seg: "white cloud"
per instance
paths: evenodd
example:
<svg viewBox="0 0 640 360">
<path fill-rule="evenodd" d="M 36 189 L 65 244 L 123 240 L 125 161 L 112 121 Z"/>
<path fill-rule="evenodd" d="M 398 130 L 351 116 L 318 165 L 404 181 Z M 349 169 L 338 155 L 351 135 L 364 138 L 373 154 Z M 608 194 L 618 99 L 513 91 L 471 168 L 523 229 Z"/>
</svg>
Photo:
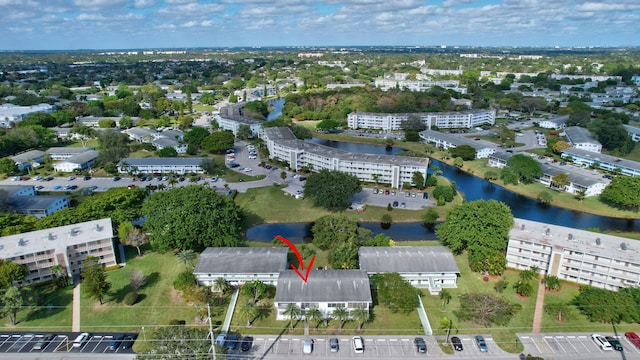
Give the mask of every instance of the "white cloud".
<svg viewBox="0 0 640 360">
<path fill-rule="evenodd" d="M 138 9 L 142 9 L 151 7 L 155 5 L 156 5 L 156 0 L 135 0 L 134 3 L 134 8 Z"/>
<path fill-rule="evenodd" d="M 110 8 L 119 6 L 128 2 L 128 0 L 74 0 L 73 3 L 79 7 L 90 8 Z"/>
</svg>

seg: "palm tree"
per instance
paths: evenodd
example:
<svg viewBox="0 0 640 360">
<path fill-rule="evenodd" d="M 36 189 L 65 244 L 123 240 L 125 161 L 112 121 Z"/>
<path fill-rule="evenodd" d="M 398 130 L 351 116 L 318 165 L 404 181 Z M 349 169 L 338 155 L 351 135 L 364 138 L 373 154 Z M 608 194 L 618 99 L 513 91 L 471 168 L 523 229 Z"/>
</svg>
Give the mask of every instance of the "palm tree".
<svg viewBox="0 0 640 360">
<path fill-rule="evenodd" d="M 382 175 L 377 173 L 375 173 L 371 175 L 374 181 L 375 181 L 376 187 L 378 186 L 379 182 L 379 180 Z"/>
<path fill-rule="evenodd" d="M 51 267 L 51 271 L 54 275 L 56 279 L 55 280 L 57 286 L 61 288 L 65 287 L 69 285 L 69 279 L 63 266 L 58 264 Z"/>
<path fill-rule="evenodd" d="M 305 318 L 312 321 L 316 321 L 317 322 L 315 327 L 317 331 L 320 324 L 324 319 L 324 316 L 322 312 L 318 307 L 314 305 L 305 312 Z"/>
<path fill-rule="evenodd" d="M 332 317 L 333 318 L 339 321 L 339 331 L 342 331 L 343 329 L 344 324 L 350 319 L 350 314 L 348 310 L 342 305 L 338 305 L 333 311 L 331 315 Z"/>
<path fill-rule="evenodd" d="M 298 307 L 296 303 L 289 303 L 283 312 L 283 316 L 284 315 L 290 318 L 289 330 L 293 332 L 293 320 L 296 319 L 296 320 L 300 317 L 301 313 L 301 311 L 300 307 Z"/>
<path fill-rule="evenodd" d="M 444 309 L 449 302 L 451 300 L 452 296 L 448 289 L 443 289 L 442 291 L 441 289 L 439 296 L 440 300 L 442 300 L 442 308 Z"/>
<path fill-rule="evenodd" d="M 187 250 L 183 250 L 177 253 L 176 255 L 181 263 L 188 266 L 193 266 L 197 256 L 196 252 L 193 250 L 189 249 Z"/>
<path fill-rule="evenodd" d="M 219 277 L 215 279 L 214 284 L 214 288 L 223 293 L 223 294 L 227 292 L 229 289 L 229 285 L 226 280 L 222 277 Z"/>
<path fill-rule="evenodd" d="M 241 319 L 246 320 L 246 327 L 251 327 L 252 323 L 257 316 L 258 314 L 258 309 L 254 302 L 252 301 L 247 301 L 240 306 L 240 311 L 239 316 L 240 314 Z"/>
<path fill-rule="evenodd" d="M 370 317 L 369 310 L 365 307 L 363 305 L 359 305 L 350 312 L 351 316 L 358 324 L 356 331 L 360 332 L 362 329 L 363 324 L 368 321 Z"/>
<path fill-rule="evenodd" d="M 447 332 L 447 336 L 444 345 L 448 344 L 450 334 L 452 329 L 454 329 L 452 320 L 446 317 L 445 317 L 441 319 L 440 327 L 438 327 L 442 330 L 446 330 Z"/>
<path fill-rule="evenodd" d="M 442 174 L 442 172 L 440 168 L 439 167 L 434 165 L 434 166 L 431 167 L 432 174 L 435 176 L 438 176 Z"/>
<path fill-rule="evenodd" d="M 178 180 L 176 178 L 172 177 L 168 180 L 168 184 L 172 187 L 174 187 L 178 182 Z"/>
</svg>

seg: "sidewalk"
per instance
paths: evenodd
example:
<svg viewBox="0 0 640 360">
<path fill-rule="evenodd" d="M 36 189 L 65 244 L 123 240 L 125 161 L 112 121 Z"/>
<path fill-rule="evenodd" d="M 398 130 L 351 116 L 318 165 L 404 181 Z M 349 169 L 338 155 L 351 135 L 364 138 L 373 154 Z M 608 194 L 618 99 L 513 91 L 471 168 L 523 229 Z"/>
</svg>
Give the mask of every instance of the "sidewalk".
<svg viewBox="0 0 640 360">
<path fill-rule="evenodd" d="M 545 286 L 540 281 L 539 283 L 535 308 L 532 329 L 532 333 L 538 333 L 540 332 L 543 313 L 544 308 L 544 304 Z"/>
<path fill-rule="evenodd" d="M 75 286 L 73 290 L 73 294 L 72 315 L 72 332 L 80 332 L 80 293 L 81 295 L 80 288 L 80 283 L 78 282 Z"/>
<path fill-rule="evenodd" d="M 221 331 L 224 332 L 228 332 L 238 297 L 240 288 L 238 285 L 235 289 L 230 301 L 230 302 Z"/>
</svg>

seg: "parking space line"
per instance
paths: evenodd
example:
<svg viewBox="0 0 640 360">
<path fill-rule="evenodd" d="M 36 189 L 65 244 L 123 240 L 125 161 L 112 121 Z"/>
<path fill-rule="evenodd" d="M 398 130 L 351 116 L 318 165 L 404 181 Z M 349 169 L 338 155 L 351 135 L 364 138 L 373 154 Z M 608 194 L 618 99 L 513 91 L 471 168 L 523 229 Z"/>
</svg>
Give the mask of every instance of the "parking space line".
<svg viewBox="0 0 640 360">
<path fill-rule="evenodd" d="M 568 353 L 567 352 L 566 350 L 562 344 L 558 339 L 564 339 L 564 336 L 556 336 L 554 339 L 554 340 L 559 347 L 561 348 L 564 353 Z"/>
</svg>

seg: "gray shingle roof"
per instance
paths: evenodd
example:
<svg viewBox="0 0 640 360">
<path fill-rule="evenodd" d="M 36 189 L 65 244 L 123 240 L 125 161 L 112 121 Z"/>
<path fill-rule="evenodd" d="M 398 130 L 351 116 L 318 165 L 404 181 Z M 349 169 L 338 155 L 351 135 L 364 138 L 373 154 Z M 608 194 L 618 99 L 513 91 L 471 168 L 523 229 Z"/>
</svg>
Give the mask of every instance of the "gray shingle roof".
<svg viewBox="0 0 640 360">
<path fill-rule="evenodd" d="M 452 254 L 448 249 L 442 246 L 397 246 L 395 247 L 359 247 L 359 254 L 360 268 L 368 272 L 384 273 L 388 272 L 409 273 L 425 273 L 460 272 Z"/>
<path fill-rule="evenodd" d="M 593 144 L 600 144 L 591 133 L 588 129 L 577 126 L 572 126 L 571 127 L 567 127 L 564 131 L 566 135 L 572 144 L 588 143 Z"/>
<path fill-rule="evenodd" d="M 268 273 L 274 273 L 282 271 L 286 269 L 288 248 L 282 247 L 266 248 L 249 247 L 243 248 L 210 247 L 201 253 L 194 271 L 195 274 L 214 273 L 241 274 Z"/>
<path fill-rule="evenodd" d="M 307 282 L 303 282 L 293 270 L 280 272 L 277 284 L 275 302 L 323 302 L 327 301 L 344 302 L 371 302 L 372 300 L 369 279 L 367 273 L 361 270 L 311 270 Z"/>
</svg>

